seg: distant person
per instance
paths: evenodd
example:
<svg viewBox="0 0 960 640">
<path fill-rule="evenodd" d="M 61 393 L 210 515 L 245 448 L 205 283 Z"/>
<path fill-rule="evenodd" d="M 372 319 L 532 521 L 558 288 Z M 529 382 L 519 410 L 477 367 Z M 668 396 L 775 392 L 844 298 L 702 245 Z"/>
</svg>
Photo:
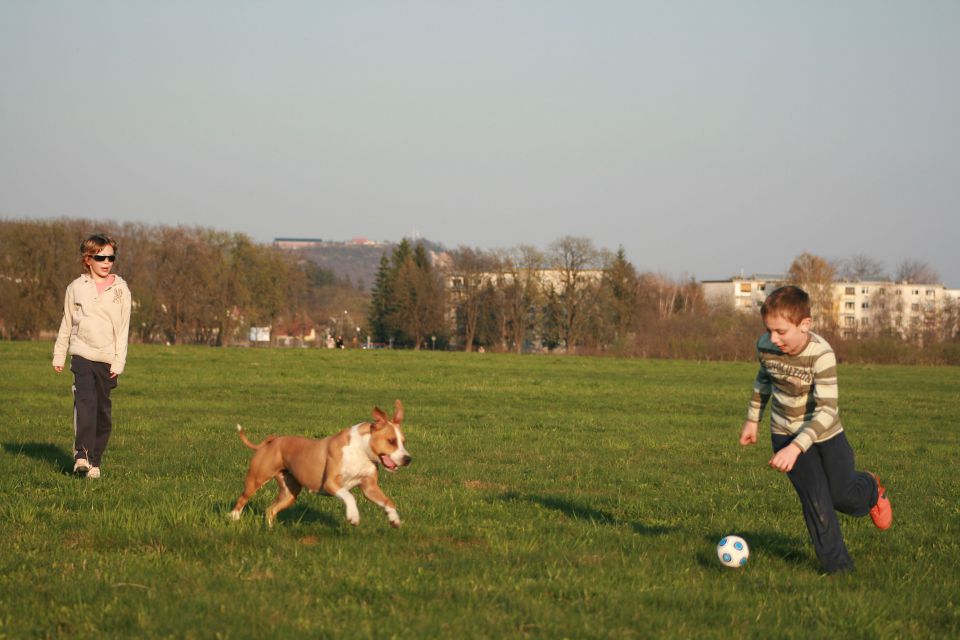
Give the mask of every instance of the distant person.
<svg viewBox="0 0 960 640">
<path fill-rule="evenodd" d="M 812 322 L 810 300 L 806 292 L 796 286 L 784 286 L 772 292 L 761 307 L 761 316 L 767 331 L 759 338 L 756 347 L 760 365 L 747 415 L 739 440 L 741 446 L 757 443 L 758 423 L 769 402 L 773 455 L 768 465 L 787 474 L 797 492 L 814 549 L 824 571 L 829 574 L 852 570 L 854 565 L 845 545 L 836 511 L 858 517 L 869 514 L 877 528 L 884 531 L 891 526 L 893 517 L 891 504 L 877 476 L 854 468 L 854 453 L 845 436 L 838 413 L 838 391 L 836 358 L 829 344 L 810 330 Z"/>
<path fill-rule="evenodd" d="M 342 336 L 337 335 L 336 342 L 335 342 L 337 350 L 338 349 L 343 349 L 345 348 L 344 343 Z"/>
<path fill-rule="evenodd" d="M 112 407 L 110 392 L 118 385 L 118 377 L 124 370 L 127 353 L 131 308 L 131 295 L 126 283 L 121 277 L 111 272 L 117 257 L 117 244 L 110 236 L 95 234 L 84 240 L 80 247 L 81 261 L 84 273 L 68 285 L 65 296 L 63 317 L 55 344 L 52 365 L 57 373 L 63 370 L 67 355 L 71 356 L 70 368 L 74 375 L 74 472 L 93 479 L 100 478 L 102 457 L 106 449 L 112 430 Z"/>
</svg>

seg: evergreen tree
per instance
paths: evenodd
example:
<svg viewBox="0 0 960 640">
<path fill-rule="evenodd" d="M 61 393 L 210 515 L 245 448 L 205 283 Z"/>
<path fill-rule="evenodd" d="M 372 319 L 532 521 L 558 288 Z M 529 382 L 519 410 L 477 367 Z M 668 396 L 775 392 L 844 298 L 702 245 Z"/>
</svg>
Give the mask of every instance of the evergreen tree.
<svg viewBox="0 0 960 640">
<path fill-rule="evenodd" d="M 389 329 L 389 318 L 392 312 L 391 303 L 392 294 L 393 274 L 390 261 L 385 252 L 381 258 L 372 289 L 368 318 L 368 323 L 373 340 L 382 343 L 388 342 L 391 336 Z"/>
</svg>

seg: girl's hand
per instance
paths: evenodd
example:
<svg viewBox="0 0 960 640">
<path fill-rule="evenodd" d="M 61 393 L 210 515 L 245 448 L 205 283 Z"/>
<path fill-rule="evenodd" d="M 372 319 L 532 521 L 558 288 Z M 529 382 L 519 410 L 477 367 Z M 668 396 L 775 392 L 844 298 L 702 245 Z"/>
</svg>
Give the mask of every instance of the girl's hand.
<svg viewBox="0 0 960 640">
<path fill-rule="evenodd" d="M 63 366 L 59 366 L 55 365 L 53 367 L 56 373 L 61 373 L 63 369 Z"/>
<path fill-rule="evenodd" d="M 757 441 L 758 423 L 754 421 L 746 420 L 743 426 L 739 440 L 740 445 L 746 445 L 755 444 Z"/>
</svg>

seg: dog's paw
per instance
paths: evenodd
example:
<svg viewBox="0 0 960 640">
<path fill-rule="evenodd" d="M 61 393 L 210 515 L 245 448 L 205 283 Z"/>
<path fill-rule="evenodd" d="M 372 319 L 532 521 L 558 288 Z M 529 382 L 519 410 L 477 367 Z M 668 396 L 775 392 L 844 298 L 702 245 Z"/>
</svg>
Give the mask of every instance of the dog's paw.
<svg viewBox="0 0 960 640">
<path fill-rule="evenodd" d="M 399 528 L 401 523 L 400 519 L 396 510 L 391 507 L 387 507 L 385 510 L 387 514 L 390 525 L 395 528 Z"/>
<path fill-rule="evenodd" d="M 234 510 L 229 513 L 230 520 L 237 521 L 239 520 L 241 515 L 241 511 L 236 510 Z"/>
</svg>

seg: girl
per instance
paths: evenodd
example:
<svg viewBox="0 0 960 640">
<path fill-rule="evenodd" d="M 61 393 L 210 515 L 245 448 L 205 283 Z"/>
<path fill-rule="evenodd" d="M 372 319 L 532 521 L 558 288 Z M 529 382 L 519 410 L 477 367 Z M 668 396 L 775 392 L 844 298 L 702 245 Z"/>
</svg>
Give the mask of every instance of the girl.
<svg viewBox="0 0 960 640">
<path fill-rule="evenodd" d="M 131 294 L 124 280 L 111 272 L 117 256 L 117 242 L 103 234 L 94 234 L 80 245 L 81 259 L 84 272 L 66 288 L 63 317 L 54 349 L 53 367 L 57 373 L 62 372 L 68 352 L 72 357 L 70 368 L 74 375 L 74 472 L 99 479 L 101 459 L 112 431 L 110 391 L 117 386 L 119 375 L 123 372 L 126 360 L 131 308 Z"/>
</svg>

